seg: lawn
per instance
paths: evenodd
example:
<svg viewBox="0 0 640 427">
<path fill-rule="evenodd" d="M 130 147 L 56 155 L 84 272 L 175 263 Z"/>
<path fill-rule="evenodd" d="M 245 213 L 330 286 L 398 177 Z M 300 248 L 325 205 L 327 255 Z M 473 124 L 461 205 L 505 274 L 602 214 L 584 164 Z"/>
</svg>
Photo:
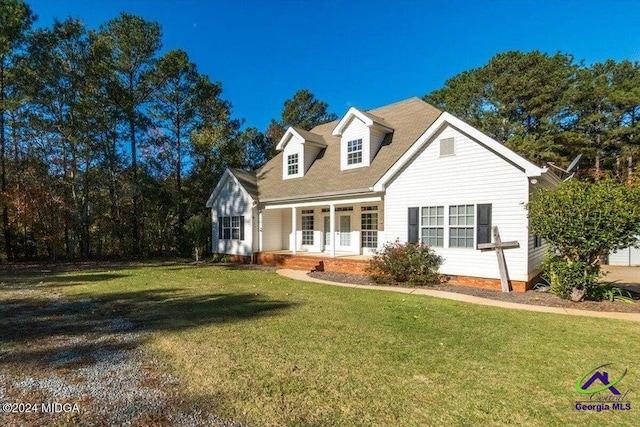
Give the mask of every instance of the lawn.
<svg viewBox="0 0 640 427">
<path fill-rule="evenodd" d="M 270 272 L 217 266 L 160 265 L 87 270 L 82 272 L 23 273 L 10 275 L 2 273 L 0 290 L 18 286 L 60 293 L 65 301 L 98 301 L 101 316 L 123 316 L 146 335 L 138 344 L 157 356 L 178 380 L 180 406 L 185 410 L 200 408 L 249 425 L 325 426 L 526 425 L 638 425 L 640 400 L 633 390 L 627 397 L 633 405 L 630 411 L 577 412 L 575 400 L 584 400 L 573 388 L 580 377 L 597 366 L 609 362 L 629 370 L 617 389 L 640 390 L 640 373 L 637 362 L 640 351 L 639 323 L 499 309 L 421 296 L 331 286 L 294 281 Z M 34 298 L 33 305 L 43 304 L 37 292 L 20 298 Z M 15 346 L 19 338 L 5 339 Z M 0 301 L 11 298 L 0 292 Z"/>
</svg>

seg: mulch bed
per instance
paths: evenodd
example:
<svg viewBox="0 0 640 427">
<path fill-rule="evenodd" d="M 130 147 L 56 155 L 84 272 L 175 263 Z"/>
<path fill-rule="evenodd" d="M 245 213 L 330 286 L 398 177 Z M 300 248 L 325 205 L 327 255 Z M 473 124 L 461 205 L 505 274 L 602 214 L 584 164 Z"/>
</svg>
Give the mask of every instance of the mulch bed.
<svg viewBox="0 0 640 427">
<path fill-rule="evenodd" d="M 562 299 L 550 293 L 533 290 L 525 292 L 516 292 L 504 293 L 500 291 L 466 286 L 441 284 L 427 287 L 430 289 L 465 294 L 490 299 L 516 303 L 554 307 L 559 307 L 584 310 L 608 312 L 629 312 L 640 313 L 640 285 L 620 284 L 619 287 L 629 291 L 636 303 L 632 304 L 621 302 L 599 301 L 584 301 L 578 303 Z M 309 276 L 319 279 L 342 283 L 350 283 L 360 285 L 377 285 L 368 276 L 353 274 L 329 272 L 311 272 Z"/>
</svg>

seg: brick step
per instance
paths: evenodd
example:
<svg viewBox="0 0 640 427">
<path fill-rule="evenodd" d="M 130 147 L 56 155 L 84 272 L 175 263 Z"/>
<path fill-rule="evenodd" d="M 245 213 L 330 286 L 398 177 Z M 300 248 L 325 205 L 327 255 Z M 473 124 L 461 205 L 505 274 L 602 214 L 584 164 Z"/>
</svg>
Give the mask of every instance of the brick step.
<svg viewBox="0 0 640 427">
<path fill-rule="evenodd" d="M 367 261 L 353 260 L 347 260 L 339 258 L 333 258 L 299 255 L 283 254 L 264 254 L 258 258 L 258 262 L 267 265 L 274 265 L 283 268 L 305 271 L 310 271 L 315 270 L 322 264 L 325 271 L 329 271 L 360 274 L 364 274 L 364 270 L 367 264 Z"/>
</svg>

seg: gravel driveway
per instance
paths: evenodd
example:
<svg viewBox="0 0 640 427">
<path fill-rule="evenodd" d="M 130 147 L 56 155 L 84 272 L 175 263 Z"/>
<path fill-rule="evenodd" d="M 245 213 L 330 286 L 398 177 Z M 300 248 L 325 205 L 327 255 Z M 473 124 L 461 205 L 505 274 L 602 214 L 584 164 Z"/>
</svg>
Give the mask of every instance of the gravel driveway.
<svg viewBox="0 0 640 427">
<path fill-rule="evenodd" d="M 169 374 L 165 365 L 141 345 L 145 342 L 146 334 L 136 329 L 135 325 L 104 304 L 88 299 L 71 300 L 43 287 L 22 288 L 3 284 L 0 288 L 0 400 L 1 407 L 0 426 L 86 425 L 112 425 L 241 426 L 233 421 L 220 419 L 214 415 L 193 409 L 180 398 L 178 380 Z"/>
</svg>

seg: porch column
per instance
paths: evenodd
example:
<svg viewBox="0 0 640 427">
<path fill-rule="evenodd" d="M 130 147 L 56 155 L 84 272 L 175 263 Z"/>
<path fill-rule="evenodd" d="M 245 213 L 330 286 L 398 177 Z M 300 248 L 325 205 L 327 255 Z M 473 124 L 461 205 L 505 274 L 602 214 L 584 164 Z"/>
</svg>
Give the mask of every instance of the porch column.
<svg viewBox="0 0 640 427">
<path fill-rule="evenodd" d="M 331 203 L 330 208 L 330 257 L 334 259 L 336 252 L 336 244 L 335 221 L 335 205 Z"/>
<path fill-rule="evenodd" d="M 258 212 L 258 240 L 259 238 L 258 247 L 258 251 L 261 252 L 263 251 L 263 211 L 261 208 Z"/>
<path fill-rule="evenodd" d="M 290 248 L 290 249 L 294 255 L 297 253 L 297 230 L 296 232 L 297 224 L 297 209 L 296 207 L 292 207 L 292 238 L 291 240 L 292 244 L 292 248 Z"/>
</svg>

